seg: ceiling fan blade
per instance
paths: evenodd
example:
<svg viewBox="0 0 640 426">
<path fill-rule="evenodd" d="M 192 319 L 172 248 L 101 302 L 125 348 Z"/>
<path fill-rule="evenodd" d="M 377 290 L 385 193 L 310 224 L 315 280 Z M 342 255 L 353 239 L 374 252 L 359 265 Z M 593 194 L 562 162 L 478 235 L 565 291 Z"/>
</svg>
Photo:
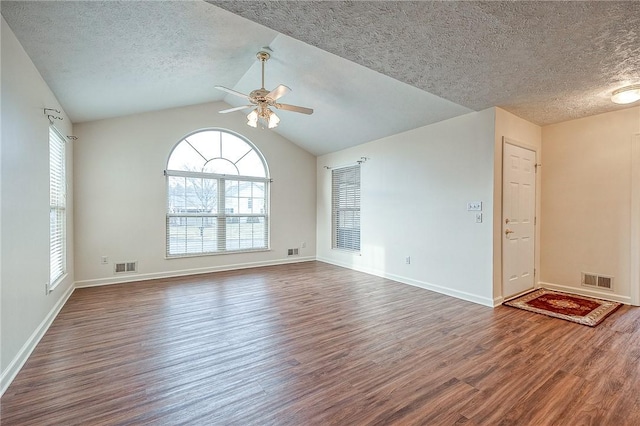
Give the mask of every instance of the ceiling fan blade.
<svg viewBox="0 0 640 426">
<path fill-rule="evenodd" d="M 249 99 L 249 96 L 234 90 L 221 86 L 214 86 L 216 89 L 221 90 L 234 95 L 247 99 Z"/>
<path fill-rule="evenodd" d="M 276 103 L 272 105 L 275 107 L 275 108 L 290 111 L 306 114 L 311 115 L 314 111 L 314 110 L 310 108 L 302 107 L 293 105 Z"/>
<path fill-rule="evenodd" d="M 290 88 L 284 85 L 280 84 L 280 85 L 276 87 L 276 88 L 266 95 L 266 97 L 271 99 L 275 101 L 276 100 L 290 92 L 291 90 Z"/>
<path fill-rule="evenodd" d="M 248 105 L 246 105 L 232 108 L 219 111 L 219 113 L 227 113 L 237 111 L 256 106 L 252 104 Z"/>
</svg>

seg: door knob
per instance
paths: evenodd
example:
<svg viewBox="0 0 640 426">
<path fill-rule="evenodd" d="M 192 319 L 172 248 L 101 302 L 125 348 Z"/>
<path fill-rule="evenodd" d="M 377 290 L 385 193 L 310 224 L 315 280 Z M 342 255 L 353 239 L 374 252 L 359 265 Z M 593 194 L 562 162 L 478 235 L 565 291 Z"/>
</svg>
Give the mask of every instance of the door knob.
<svg viewBox="0 0 640 426">
<path fill-rule="evenodd" d="M 505 231 L 505 235 L 508 236 L 510 234 L 516 232 L 509 229 L 506 229 Z"/>
</svg>

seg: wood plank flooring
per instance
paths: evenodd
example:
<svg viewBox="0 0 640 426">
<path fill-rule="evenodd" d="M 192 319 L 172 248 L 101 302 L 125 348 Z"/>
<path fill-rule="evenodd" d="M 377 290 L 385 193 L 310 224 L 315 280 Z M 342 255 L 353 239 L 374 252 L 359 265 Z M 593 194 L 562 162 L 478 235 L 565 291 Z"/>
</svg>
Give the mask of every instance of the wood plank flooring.
<svg viewBox="0 0 640 426">
<path fill-rule="evenodd" d="M 318 262 L 304 263 L 76 290 L 0 402 L 1 425 L 456 425 L 640 425 L 640 309 L 624 306 L 595 329 L 509 307 L 488 308 L 402 284 Z"/>
</svg>

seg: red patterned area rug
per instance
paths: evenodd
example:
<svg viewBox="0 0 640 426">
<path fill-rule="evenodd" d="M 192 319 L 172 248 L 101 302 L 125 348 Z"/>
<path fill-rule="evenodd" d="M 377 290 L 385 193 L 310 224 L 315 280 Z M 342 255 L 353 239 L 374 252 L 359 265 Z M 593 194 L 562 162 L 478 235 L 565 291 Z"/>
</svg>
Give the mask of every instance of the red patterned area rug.
<svg viewBox="0 0 640 426">
<path fill-rule="evenodd" d="M 553 291 L 545 289 L 538 289 L 517 298 L 504 302 L 504 305 L 510 306 L 541 314 L 566 320 L 593 327 L 597 325 L 601 322 L 609 315 L 621 306 L 621 303 L 613 302 L 587 297 Z"/>
</svg>

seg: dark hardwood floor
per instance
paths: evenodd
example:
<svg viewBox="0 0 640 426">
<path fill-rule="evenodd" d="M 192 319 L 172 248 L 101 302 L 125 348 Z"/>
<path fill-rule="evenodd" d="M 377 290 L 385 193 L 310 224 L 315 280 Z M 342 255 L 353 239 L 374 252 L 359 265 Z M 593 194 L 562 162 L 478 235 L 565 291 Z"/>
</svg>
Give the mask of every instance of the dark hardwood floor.
<svg viewBox="0 0 640 426">
<path fill-rule="evenodd" d="M 453 425 L 640 425 L 640 309 L 624 306 L 594 329 L 509 307 L 487 308 L 421 289 L 318 262 L 305 263 L 76 290 L 0 402 L 2 425 L 119 425 L 142 424 L 169 425 Z"/>
</svg>

